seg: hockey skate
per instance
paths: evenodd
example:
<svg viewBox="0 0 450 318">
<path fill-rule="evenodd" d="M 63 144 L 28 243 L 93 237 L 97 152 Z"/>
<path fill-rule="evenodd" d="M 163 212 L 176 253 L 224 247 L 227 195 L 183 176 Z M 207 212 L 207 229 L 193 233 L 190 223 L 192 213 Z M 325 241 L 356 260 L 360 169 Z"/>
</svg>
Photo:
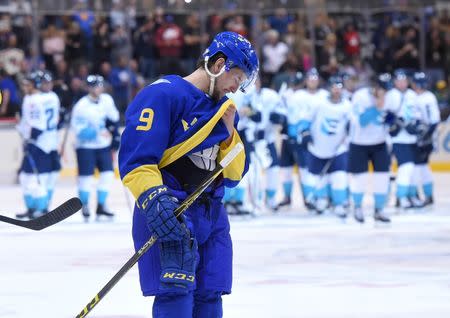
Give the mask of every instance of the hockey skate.
<svg viewBox="0 0 450 318">
<path fill-rule="evenodd" d="M 30 219 L 30 220 L 35 218 L 35 209 L 29 209 L 23 213 L 16 214 L 16 218 L 19 219 Z"/>
<path fill-rule="evenodd" d="M 96 216 L 97 220 L 99 220 L 104 217 L 109 220 L 113 218 L 114 217 L 114 213 L 105 210 L 105 209 L 104 205 L 98 203 L 96 211 Z"/>
<path fill-rule="evenodd" d="M 82 214 L 82 215 L 86 222 L 89 219 L 90 215 L 89 207 L 87 205 L 83 205 L 81 210 Z"/>
<path fill-rule="evenodd" d="M 342 219 L 345 219 L 347 216 L 347 211 L 343 205 L 338 205 L 334 207 L 333 211 L 336 216 Z"/>
<path fill-rule="evenodd" d="M 422 208 L 426 205 L 424 201 L 422 200 L 417 196 L 412 196 L 414 197 L 410 197 L 409 199 L 413 206 L 413 208 L 418 209 Z"/>
<path fill-rule="evenodd" d="M 364 214 L 361 207 L 356 207 L 354 208 L 354 212 L 353 214 L 356 221 L 360 223 L 364 223 Z"/>
<path fill-rule="evenodd" d="M 329 206 L 328 201 L 329 200 L 322 198 L 320 198 L 316 200 L 315 205 L 315 210 L 318 215 L 323 214 L 328 207 Z"/>
<path fill-rule="evenodd" d="M 289 197 L 285 197 L 278 203 L 277 208 L 277 210 L 282 207 L 286 206 L 290 206 L 291 204 L 291 198 Z"/>
<path fill-rule="evenodd" d="M 374 220 L 379 222 L 386 223 L 390 223 L 391 221 L 389 217 L 380 209 L 375 209 L 374 216 Z"/>
<path fill-rule="evenodd" d="M 430 206 L 434 204 L 434 200 L 433 197 L 426 197 L 424 201 L 424 206 Z"/>
</svg>

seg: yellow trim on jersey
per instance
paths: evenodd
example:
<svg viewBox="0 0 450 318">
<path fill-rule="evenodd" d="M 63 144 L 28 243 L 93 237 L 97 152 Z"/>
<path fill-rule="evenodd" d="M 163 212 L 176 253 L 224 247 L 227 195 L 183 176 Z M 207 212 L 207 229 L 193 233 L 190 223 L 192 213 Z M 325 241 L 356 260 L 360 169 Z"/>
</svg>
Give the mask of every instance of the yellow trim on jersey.
<svg viewBox="0 0 450 318">
<path fill-rule="evenodd" d="M 136 199 L 145 191 L 150 188 L 156 186 L 163 184 L 161 172 L 159 170 L 157 165 L 144 165 L 134 169 L 125 176 L 122 181 L 124 185 L 128 188 Z"/>
<path fill-rule="evenodd" d="M 233 161 L 224 169 L 223 174 L 224 177 L 233 181 L 237 181 L 241 180 L 243 172 L 244 172 L 246 155 L 245 157 L 245 151 L 241 151 Z M 242 143 L 239 135 L 236 130 L 234 130 L 232 140 L 228 146 L 225 142 L 220 143 L 220 148 L 218 156 L 219 163 L 230 151 L 237 143 Z"/>
<path fill-rule="evenodd" d="M 230 105 L 235 103 L 231 100 L 227 100 L 220 108 L 216 114 L 197 132 L 191 137 L 185 141 L 166 150 L 165 150 L 158 166 L 161 168 L 167 166 L 181 157 L 190 151 L 206 139 L 225 112 Z"/>
</svg>

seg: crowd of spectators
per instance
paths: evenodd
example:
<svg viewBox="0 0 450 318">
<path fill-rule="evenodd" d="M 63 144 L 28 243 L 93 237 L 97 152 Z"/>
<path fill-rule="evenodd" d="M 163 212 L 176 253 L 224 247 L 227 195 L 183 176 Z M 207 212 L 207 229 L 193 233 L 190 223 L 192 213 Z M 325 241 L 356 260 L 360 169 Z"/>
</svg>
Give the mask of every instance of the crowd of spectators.
<svg viewBox="0 0 450 318">
<path fill-rule="evenodd" d="M 0 87 L 3 99 L 0 111 L 0 117 L 13 116 L 20 108 L 20 83 L 23 76 L 34 69 L 46 69 L 52 72 L 55 80 L 55 91 L 60 96 L 63 106 L 69 108 L 85 93 L 84 80 L 89 73 L 98 73 L 107 80 L 109 90 L 122 114 L 126 108 L 128 101 L 145 85 L 161 75 L 170 73 L 187 74 L 194 70 L 204 47 L 217 32 L 231 30 L 250 38 L 260 50 L 262 80 L 264 85 L 276 88 L 275 76 L 283 72 L 306 71 L 316 66 L 324 79 L 338 72 L 346 71 L 360 85 L 366 84 L 374 73 L 392 71 L 397 68 L 420 69 L 420 32 L 425 32 L 425 60 L 426 70 L 432 79 L 432 87 L 436 92 L 443 108 L 448 105 L 448 82 L 450 66 L 450 18 L 447 12 L 428 12 L 425 26 L 421 27 L 417 18 L 410 14 L 387 13 L 374 16 L 369 26 L 361 16 L 333 16 L 319 12 L 315 16 L 311 33 L 306 15 L 290 14 L 284 9 L 279 9 L 260 20 L 255 20 L 252 16 L 233 13 L 208 15 L 207 20 L 201 20 L 199 13 L 172 15 L 158 7 L 146 16 L 138 16 L 136 10 L 136 0 L 112 0 L 112 7 L 108 14 L 96 14 L 86 6 L 86 1 L 78 1 L 69 15 L 42 15 L 38 22 L 33 17 L 30 2 L 26 0 L 14 0 L 8 12 L 0 13 Z"/>
</svg>

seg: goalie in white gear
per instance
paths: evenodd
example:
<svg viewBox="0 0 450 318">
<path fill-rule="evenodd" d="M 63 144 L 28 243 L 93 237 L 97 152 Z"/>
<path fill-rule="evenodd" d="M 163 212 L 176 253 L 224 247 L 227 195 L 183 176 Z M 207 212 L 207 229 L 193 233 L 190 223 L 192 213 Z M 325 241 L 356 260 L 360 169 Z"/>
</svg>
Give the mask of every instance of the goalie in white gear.
<svg viewBox="0 0 450 318">
<path fill-rule="evenodd" d="M 105 205 L 111 183 L 114 177 L 113 166 L 113 152 L 117 150 L 119 146 L 120 138 L 118 131 L 119 113 L 111 96 L 103 92 L 104 80 L 102 76 L 96 75 L 89 75 L 86 79 L 89 93 L 83 97 L 74 105 L 71 120 L 71 127 L 76 136 L 76 150 L 78 166 L 78 176 L 79 197 L 83 204 L 82 213 L 86 220 L 90 215 L 88 204 L 95 167 L 99 170 L 99 179 L 97 187 L 97 206 L 96 213 L 97 217 L 104 216 L 111 218 L 114 214 L 106 210 Z"/>
<path fill-rule="evenodd" d="M 27 209 L 25 213 L 16 215 L 19 218 L 33 218 L 47 212 L 54 188 L 57 176 L 61 167 L 60 162 L 59 155 L 57 151 L 59 142 L 58 131 L 60 104 L 59 99 L 55 93 L 51 91 L 52 87 L 52 78 L 50 73 L 41 71 L 35 71 L 25 78 L 23 85 L 25 96 L 22 104 L 21 119 L 17 128 L 24 139 L 24 156 L 19 177 L 24 193 L 24 198 Z"/>
<path fill-rule="evenodd" d="M 328 204 L 328 198 L 331 197 L 331 203 L 334 209 L 335 214 L 340 217 L 346 217 L 346 212 L 345 205 L 348 199 L 347 178 L 348 143 L 347 143 L 349 124 L 351 113 L 351 106 L 350 102 L 342 97 L 343 82 L 341 77 L 337 76 L 333 76 L 329 78 L 330 92 L 329 97 L 325 99 L 314 107 L 309 114 L 302 119 L 305 121 L 305 127 L 300 133 L 302 137 L 302 142 L 306 143 L 308 147 L 308 152 L 307 163 L 310 176 L 306 185 L 311 190 L 305 199 L 314 204 L 318 214 L 322 213 L 326 208 Z M 331 189 L 328 189 L 329 182 Z"/>
</svg>

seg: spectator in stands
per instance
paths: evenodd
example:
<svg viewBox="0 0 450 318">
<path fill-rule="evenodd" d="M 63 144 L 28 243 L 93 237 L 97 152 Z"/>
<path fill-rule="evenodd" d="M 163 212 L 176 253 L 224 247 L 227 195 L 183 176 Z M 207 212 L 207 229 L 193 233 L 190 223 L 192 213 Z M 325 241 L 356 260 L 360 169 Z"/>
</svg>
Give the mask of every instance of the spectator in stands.
<svg viewBox="0 0 450 318">
<path fill-rule="evenodd" d="M 375 48 L 373 66 L 377 73 L 392 72 L 394 68 L 393 62 L 394 48 L 400 40 L 401 35 L 400 34 L 399 28 L 393 25 L 388 25 L 385 31 L 385 36 L 380 36 L 379 41 L 378 47 Z"/>
<path fill-rule="evenodd" d="M 130 47 L 129 36 L 124 27 L 122 26 L 117 26 L 114 30 L 111 36 L 111 60 L 113 65 L 116 65 L 122 56 L 129 57 L 131 52 L 130 51 Z"/>
<path fill-rule="evenodd" d="M 95 31 L 94 40 L 94 73 L 98 73 L 100 64 L 104 62 L 111 62 L 111 46 L 109 24 L 105 21 L 101 21 L 97 26 Z"/>
<path fill-rule="evenodd" d="M 80 26 L 77 22 L 71 22 L 68 29 L 67 33 L 66 42 L 66 53 L 65 60 L 73 62 L 81 59 L 83 55 L 83 50 L 85 50 L 84 44 L 81 31 Z"/>
<path fill-rule="evenodd" d="M 11 33 L 7 41 L 6 46 L 3 50 L 0 51 L 0 63 L 6 71 L 7 74 L 12 75 L 16 75 L 20 71 L 21 65 L 25 57 L 23 50 L 17 47 L 17 38 L 15 34 Z"/>
<path fill-rule="evenodd" d="M 430 24 L 430 28 L 426 34 L 426 72 L 429 77 L 432 87 L 440 80 L 445 79 L 445 71 L 443 67 L 445 64 L 446 54 L 446 50 L 450 50 L 445 45 L 445 37 L 444 33 L 440 30 L 440 26 L 438 18 L 431 18 Z"/>
<path fill-rule="evenodd" d="M 333 33 L 329 33 L 326 38 L 325 43 L 322 50 L 320 55 L 318 56 L 318 60 L 317 64 L 319 67 L 319 71 L 324 78 L 327 79 L 331 76 L 338 73 L 339 67 L 339 63 L 341 59 L 338 57 L 337 44 L 337 36 Z"/>
<path fill-rule="evenodd" d="M 186 21 L 186 25 L 184 28 L 184 33 L 183 66 L 185 73 L 188 74 L 192 73 L 196 68 L 196 63 L 199 56 L 201 55 L 203 46 L 210 40 L 207 34 L 201 34 L 200 22 L 198 14 L 192 14 L 187 17 Z"/>
<path fill-rule="evenodd" d="M 93 12 L 89 9 L 85 0 L 81 0 L 83 1 L 78 1 L 75 11 L 72 18 L 79 26 L 81 33 L 81 41 L 82 45 L 81 46 L 85 48 L 82 52 L 84 57 L 90 60 L 93 56 L 92 52 L 93 48 L 93 30 L 95 22 L 95 16 Z"/>
<path fill-rule="evenodd" d="M 0 117 L 13 117 L 19 112 L 20 108 L 20 100 L 18 87 L 12 77 L 8 74 L 7 74 L 5 69 L 0 65 Z"/>
<path fill-rule="evenodd" d="M 266 32 L 266 42 L 263 46 L 262 51 L 262 57 L 263 61 L 262 70 L 262 87 L 267 87 L 271 84 L 272 79 L 280 69 L 280 68 L 286 61 L 289 49 L 287 45 L 284 42 L 280 41 L 280 37 L 278 31 L 271 29 Z"/>
<path fill-rule="evenodd" d="M 64 58 L 65 47 L 66 43 L 65 38 L 65 33 L 63 30 L 59 30 L 54 24 L 49 24 L 45 30 L 41 32 L 42 40 L 42 47 L 43 57 L 47 68 L 50 72 L 54 73 L 55 69 L 55 63 Z"/>
<path fill-rule="evenodd" d="M 231 17 L 228 21 L 225 27 L 226 31 L 231 31 L 239 34 L 247 38 L 248 36 L 248 29 L 244 22 L 244 17 L 241 15 L 237 15 L 232 17 Z"/>
<path fill-rule="evenodd" d="M 395 51 L 393 55 L 394 63 L 395 63 L 394 68 L 401 68 L 409 70 L 414 70 L 419 69 L 419 58 L 418 41 L 416 29 L 410 25 L 407 29 L 404 35 L 403 35 L 395 48 Z"/>
<path fill-rule="evenodd" d="M 268 22 L 271 28 L 275 30 L 280 34 L 284 34 L 287 32 L 288 26 L 294 20 L 292 16 L 288 15 L 287 10 L 284 8 L 279 8 L 275 10 L 275 14 L 268 17 Z"/>
<path fill-rule="evenodd" d="M 184 42 L 182 29 L 175 23 L 173 16 L 166 16 L 164 21 L 160 27 L 156 30 L 155 37 L 155 42 L 160 60 L 159 64 L 160 68 L 160 74 L 163 75 L 175 73 L 178 74 L 183 74 L 180 63 Z"/>
<path fill-rule="evenodd" d="M 130 100 L 133 92 L 137 84 L 136 79 L 136 74 L 130 69 L 129 64 L 128 58 L 125 56 L 119 56 L 117 66 L 113 66 L 109 79 L 108 79 L 111 84 L 112 88 L 112 94 L 117 107 L 122 115 L 123 115 Z"/>
<path fill-rule="evenodd" d="M 156 78 L 157 74 L 157 64 L 155 52 L 155 28 L 156 24 L 153 16 L 149 15 L 144 22 L 138 29 L 134 34 L 134 46 L 135 56 L 139 62 L 139 69 L 143 76 L 147 79 L 152 79 Z"/>
<path fill-rule="evenodd" d="M 124 10 L 125 9 L 122 0 L 112 0 L 112 7 L 110 13 L 110 21 L 111 27 L 112 29 L 116 29 L 118 27 L 122 27 L 126 28 L 126 14 Z"/>
<path fill-rule="evenodd" d="M 70 103 L 73 106 L 80 99 L 87 94 L 87 89 L 85 86 L 84 80 L 78 77 L 73 77 L 71 80 L 69 89 Z"/>
<path fill-rule="evenodd" d="M 343 35 L 344 45 L 344 51 L 347 57 L 351 58 L 355 56 L 359 56 L 360 54 L 360 47 L 361 43 L 359 33 L 357 32 L 355 27 L 353 23 L 349 23 L 345 28 L 345 31 Z"/>
</svg>

